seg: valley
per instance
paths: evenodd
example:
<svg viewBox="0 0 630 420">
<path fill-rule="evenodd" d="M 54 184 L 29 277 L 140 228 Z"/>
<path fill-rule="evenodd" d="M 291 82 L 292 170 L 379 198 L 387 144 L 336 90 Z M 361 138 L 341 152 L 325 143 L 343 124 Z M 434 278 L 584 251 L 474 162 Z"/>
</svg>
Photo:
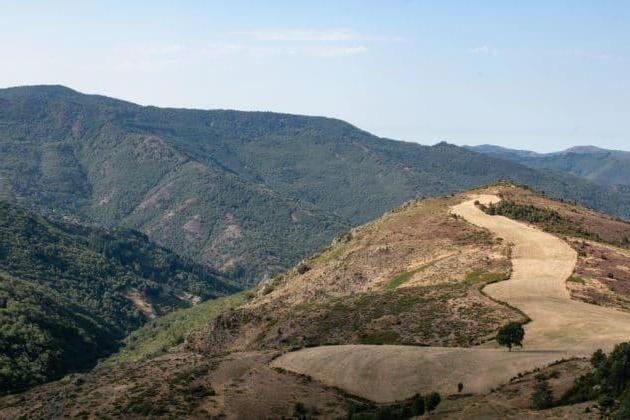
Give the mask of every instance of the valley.
<svg viewBox="0 0 630 420">
<path fill-rule="evenodd" d="M 497 184 L 455 196 L 413 201 L 337 238 L 332 245 L 286 272 L 233 299 L 212 301 L 150 321 L 127 340 L 124 349 L 92 370 L 0 399 L 0 416 L 46 418 L 59 416 L 168 417 L 172 416 L 246 418 L 293 416 L 304 410 L 315 417 L 336 418 L 350 411 L 370 417 L 384 410 L 400 410 L 409 405 L 416 393 L 440 392 L 444 400 L 434 415 L 457 418 L 465 412 L 492 417 L 575 416 L 585 405 L 561 405 L 548 411 L 533 411 L 528 404 L 536 376 L 548 372 L 557 399 L 570 390 L 578 375 L 590 372 L 586 359 L 598 347 L 607 351 L 630 336 L 630 311 L 616 309 L 613 300 L 587 303 L 567 291 L 567 280 L 584 266 L 593 267 L 593 251 L 607 246 L 625 256 L 625 248 L 609 245 L 630 232 L 630 224 L 508 184 Z M 524 346 L 509 352 L 494 343 L 495 332 L 508 320 L 526 324 Z M 482 211 L 506 202 L 505 212 L 518 208 L 515 203 L 535 203 L 533 215 L 544 214 L 548 221 L 527 223 Z M 607 275 L 592 269 L 583 282 L 624 300 L 626 277 L 616 275 L 614 287 Z M 566 230 L 601 239 L 584 252 L 579 238 L 544 232 Z M 630 260 L 619 257 L 604 261 L 617 266 L 619 274 Z M 461 383 L 465 392 L 459 395 L 457 384 Z"/>
</svg>

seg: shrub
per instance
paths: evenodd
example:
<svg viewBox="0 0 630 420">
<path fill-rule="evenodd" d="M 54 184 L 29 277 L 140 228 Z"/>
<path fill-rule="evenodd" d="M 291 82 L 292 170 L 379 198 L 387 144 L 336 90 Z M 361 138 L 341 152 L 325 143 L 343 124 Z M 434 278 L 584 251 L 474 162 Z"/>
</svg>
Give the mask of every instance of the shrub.
<svg viewBox="0 0 630 420">
<path fill-rule="evenodd" d="M 600 395 L 598 399 L 598 406 L 599 404 L 601 410 L 604 411 L 608 411 L 614 406 L 615 402 L 614 398 L 610 395 L 605 393 L 601 395 Z"/>
<path fill-rule="evenodd" d="M 412 415 L 415 416 L 421 416 L 424 414 L 425 410 L 425 403 L 423 398 L 420 394 L 416 394 L 413 399 L 411 410 Z"/>
<path fill-rule="evenodd" d="M 440 403 L 441 402 L 441 398 L 440 394 L 436 392 L 433 392 L 424 397 L 424 403 L 426 411 L 430 413 L 435 410 Z"/>
<path fill-rule="evenodd" d="M 606 356 L 602 349 L 597 349 L 599 350 L 595 351 L 591 357 L 590 361 L 592 366 L 597 369 L 601 367 L 606 361 Z"/>
<path fill-rule="evenodd" d="M 297 268 L 297 272 L 301 275 L 311 270 L 311 268 L 308 264 L 304 263 L 300 263 Z"/>
<path fill-rule="evenodd" d="M 537 409 L 543 409 L 550 408 L 553 404 L 553 394 L 547 379 L 537 380 L 534 391 L 531 397 L 531 402 L 532 408 Z"/>
<path fill-rule="evenodd" d="M 299 419 L 304 419 L 307 417 L 308 411 L 305 406 L 302 402 L 296 402 L 294 408 L 294 416 L 298 418 Z"/>
</svg>

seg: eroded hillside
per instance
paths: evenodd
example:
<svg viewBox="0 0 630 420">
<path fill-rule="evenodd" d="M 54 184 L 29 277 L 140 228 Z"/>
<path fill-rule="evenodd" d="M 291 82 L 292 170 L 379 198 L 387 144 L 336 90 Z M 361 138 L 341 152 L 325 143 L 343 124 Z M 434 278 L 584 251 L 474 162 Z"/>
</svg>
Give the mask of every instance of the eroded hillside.
<svg viewBox="0 0 630 420">
<path fill-rule="evenodd" d="M 612 276 L 620 278 L 625 262 L 617 259 L 626 252 L 622 241 L 628 224 L 567 203 L 552 200 L 524 188 L 501 184 L 456 196 L 411 202 L 379 219 L 344 234 L 323 251 L 229 304 L 221 313 L 208 306 L 207 326 L 192 329 L 184 341 L 159 339 L 159 320 L 137 333 L 127 355 L 85 375 L 78 375 L 34 389 L 24 394 L 0 399 L 0 415 L 40 418 L 63 414 L 167 417 L 171 416 L 247 418 L 310 415 L 327 418 L 352 413 L 376 414 L 393 410 L 391 403 L 374 404 L 313 379 L 279 369 L 273 360 L 286 351 L 331 343 L 321 349 L 333 351 L 336 343 L 350 348 L 383 350 L 384 359 L 364 357 L 365 364 L 377 359 L 391 364 L 408 353 L 425 372 L 414 377 L 431 379 L 431 369 L 464 369 L 467 358 L 439 367 L 426 360 L 417 359 L 427 344 L 431 353 L 468 351 L 488 353 L 487 361 L 508 360 L 512 370 L 521 366 L 527 371 L 539 352 L 510 353 L 492 348 L 490 341 L 500 326 L 510 320 L 528 321 L 522 312 L 489 298 L 481 287 L 490 284 L 498 286 L 511 275 L 511 243 L 456 216 L 450 210 L 475 195 L 494 194 L 509 204 L 502 210 L 521 222 L 530 217 L 531 223 L 558 236 L 552 241 L 569 243 L 579 254 L 576 275 L 605 248 L 616 252 L 597 259 L 598 264 L 607 261 L 617 267 Z M 544 413 L 527 408 L 535 374 L 518 375 L 495 393 L 459 397 L 455 386 L 448 385 L 443 414 L 457 417 L 466 413 L 499 413 L 512 416 L 581 415 L 585 406 L 561 408 Z M 588 369 L 582 361 L 569 361 L 544 370 L 557 394 L 564 392 L 578 375 Z M 183 334 L 179 325 L 201 325 L 204 316 L 196 312 L 193 323 L 185 310 L 170 317 L 164 331 Z M 363 344 L 400 344 L 400 353 L 392 346 L 367 346 Z M 466 386 L 475 393 L 475 381 L 466 379 Z M 607 276 L 609 292 L 620 294 L 612 288 L 613 279 Z M 545 360 L 555 360 L 557 356 L 543 351 Z M 501 366 L 488 370 L 505 376 Z M 354 372 L 345 364 L 344 375 Z M 598 314 L 596 322 L 606 322 Z M 594 250 L 579 251 L 586 246 Z"/>
<path fill-rule="evenodd" d="M 507 320 L 524 321 L 521 314 L 488 298 L 480 290 L 485 284 L 509 278 L 509 245 L 449 213 L 449 206 L 460 201 L 461 196 L 411 202 L 375 221 L 342 235 L 329 247 L 314 257 L 301 263 L 292 270 L 261 285 L 256 292 L 258 296 L 240 309 L 224 314 L 207 330 L 196 333 L 189 340 L 191 347 L 204 351 L 269 348 L 279 349 L 328 344 L 356 343 L 463 346 L 478 344 L 492 337 L 497 328 Z"/>
</svg>

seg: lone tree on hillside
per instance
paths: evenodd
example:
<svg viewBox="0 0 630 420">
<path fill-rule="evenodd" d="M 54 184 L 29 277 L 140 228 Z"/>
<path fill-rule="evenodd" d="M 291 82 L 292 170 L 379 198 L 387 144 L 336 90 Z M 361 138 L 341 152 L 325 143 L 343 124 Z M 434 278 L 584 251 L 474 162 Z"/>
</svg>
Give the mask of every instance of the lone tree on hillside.
<svg viewBox="0 0 630 420">
<path fill-rule="evenodd" d="M 525 332 L 521 324 L 515 322 L 511 322 L 500 329 L 496 337 L 498 344 L 508 347 L 510 352 L 513 346 L 517 346 L 522 347 L 522 342 L 524 338 Z"/>
</svg>

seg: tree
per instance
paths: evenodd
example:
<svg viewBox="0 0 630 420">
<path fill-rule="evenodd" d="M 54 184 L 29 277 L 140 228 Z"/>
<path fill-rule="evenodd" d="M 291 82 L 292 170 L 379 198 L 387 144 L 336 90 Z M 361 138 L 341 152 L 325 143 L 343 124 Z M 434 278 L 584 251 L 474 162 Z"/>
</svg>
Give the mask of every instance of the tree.
<svg viewBox="0 0 630 420">
<path fill-rule="evenodd" d="M 424 414 L 425 410 L 425 403 L 423 398 L 421 394 L 416 394 L 413 399 L 412 406 L 412 415 L 415 416 L 421 416 Z"/>
<path fill-rule="evenodd" d="M 461 393 L 464 387 L 463 383 L 459 382 L 461 383 L 458 383 L 458 392 Z"/>
<path fill-rule="evenodd" d="M 599 349 L 595 352 L 594 352 L 590 360 L 592 366 L 597 369 L 604 365 L 606 361 L 606 356 L 602 349 Z"/>
<path fill-rule="evenodd" d="M 609 386 L 615 395 L 619 395 L 628 388 L 630 388 L 630 342 L 617 344 L 608 357 L 606 362 L 597 370 L 600 378 L 605 379 L 606 385 Z"/>
<path fill-rule="evenodd" d="M 424 403 L 426 411 L 430 413 L 439 405 L 441 401 L 441 397 L 439 393 L 435 392 L 432 392 L 424 397 Z"/>
<path fill-rule="evenodd" d="M 517 346 L 522 347 L 522 342 L 524 338 L 525 332 L 521 324 L 515 322 L 511 322 L 500 329 L 496 337 L 498 344 L 508 347 L 509 351 L 511 351 L 512 347 L 516 345 Z"/>
<path fill-rule="evenodd" d="M 305 406 L 302 402 L 296 402 L 294 408 L 294 415 L 299 419 L 306 419 L 307 417 L 308 411 Z"/>
<path fill-rule="evenodd" d="M 531 397 L 531 404 L 533 408 L 538 409 L 545 409 L 551 407 L 553 404 L 553 394 L 547 379 L 541 379 L 537 381 L 537 382 L 533 393 Z"/>
<path fill-rule="evenodd" d="M 626 391 L 622 396 L 620 406 L 613 417 L 614 420 L 621 420 L 630 418 L 630 392 Z"/>
</svg>

